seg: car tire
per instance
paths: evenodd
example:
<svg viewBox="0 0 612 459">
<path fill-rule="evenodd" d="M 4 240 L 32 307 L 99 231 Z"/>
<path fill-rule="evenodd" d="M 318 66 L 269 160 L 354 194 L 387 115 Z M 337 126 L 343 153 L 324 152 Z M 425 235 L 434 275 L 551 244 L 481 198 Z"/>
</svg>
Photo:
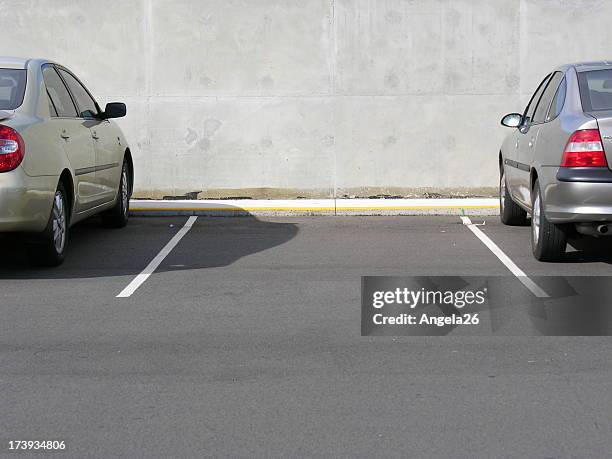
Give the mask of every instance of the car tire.
<svg viewBox="0 0 612 459">
<path fill-rule="evenodd" d="M 32 258 L 37 261 L 39 265 L 52 267 L 62 264 L 65 258 L 68 243 L 69 221 L 69 208 L 67 194 L 64 185 L 60 182 L 54 195 L 51 213 L 46 227 L 37 240 L 30 247 Z"/>
<path fill-rule="evenodd" d="M 128 162 L 124 160 L 122 170 L 120 183 L 115 205 L 112 209 L 102 214 L 103 225 L 110 228 L 121 228 L 127 225 L 129 217 L 129 203 L 131 195 L 132 186 L 130 180 L 130 174 Z"/>
<path fill-rule="evenodd" d="M 564 226 L 554 224 L 548 221 L 544 213 L 544 207 L 539 184 L 539 180 L 536 180 L 532 193 L 532 213 L 531 234 L 532 248 L 534 256 L 537 260 L 549 262 L 561 261 L 564 257 L 566 251 L 567 241 L 567 235 Z"/>
<path fill-rule="evenodd" d="M 507 185 L 504 168 L 502 167 L 500 175 L 499 197 L 500 201 L 500 217 L 503 224 L 511 226 L 525 226 L 527 222 L 527 212 L 514 202 L 509 192 Z"/>
</svg>

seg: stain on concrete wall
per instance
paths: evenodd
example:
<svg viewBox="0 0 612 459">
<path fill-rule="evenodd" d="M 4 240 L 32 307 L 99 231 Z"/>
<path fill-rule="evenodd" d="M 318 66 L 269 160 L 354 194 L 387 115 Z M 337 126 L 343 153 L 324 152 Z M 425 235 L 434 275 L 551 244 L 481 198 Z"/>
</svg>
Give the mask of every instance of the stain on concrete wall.
<svg viewBox="0 0 612 459">
<path fill-rule="evenodd" d="M 365 0 L 137 0 L 126 2 L 115 0 L 0 0 L 0 26 L 3 31 L 3 55 L 49 57 L 73 69 L 97 96 L 101 105 L 118 99 L 128 103 L 129 117 L 119 121 L 130 139 L 136 163 L 136 194 L 153 197 L 185 195 L 214 196 L 236 195 L 304 197 L 359 196 L 386 194 L 437 193 L 482 194 L 497 184 L 497 153 L 506 130 L 498 125 L 502 114 L 521 110 L 535 86 L 550 69 L 561 63 L 611 57 L 612 30 L 607 25 L 612 3 L 601 0 Z M 566 39 L 567 24 L 572 24 L 571 40 Z"/>
</svg>

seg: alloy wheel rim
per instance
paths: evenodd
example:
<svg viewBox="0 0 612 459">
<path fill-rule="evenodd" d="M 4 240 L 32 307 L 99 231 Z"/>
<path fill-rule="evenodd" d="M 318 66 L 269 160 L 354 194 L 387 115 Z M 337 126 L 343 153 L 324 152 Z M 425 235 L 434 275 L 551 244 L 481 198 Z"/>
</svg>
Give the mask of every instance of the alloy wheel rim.
<svg viewBox="0 0 612 459">
<path fill-rule="evenodd" d="M 52 220 L 54 246 L 58 254 L 62 253 L 65 245 L 66 233 L 66 216 L 63 195 L 58 191 L 55 195 L 53 209 L 53 222 Z"/>
<path fill-rule="evenodd" d="M 127 213 L 129 196 L 129 190 L 127 172 L 126 168 L 124 166 L 122 174 L 122 185 L 121 183 L 122 189 L 121 188 L 122 197 L 123 211 L 125 215 Z"/>
<path fill-rule="evenodd" d="M 537 244 L 539 240 L 540 232 L 540 198 L 539 194 L 537 194 L 534 201 L 534 204 L 532 220 L 532 230 L 534 243 Z"/>
<path fill-rule="evenodd" d="M 503 213 L 505 206 L 505 196 L 506 190 L 505 175 L 506 174 L 502 173 L 500 183 L 500 206 L 502 213 Z"/>
</svg>

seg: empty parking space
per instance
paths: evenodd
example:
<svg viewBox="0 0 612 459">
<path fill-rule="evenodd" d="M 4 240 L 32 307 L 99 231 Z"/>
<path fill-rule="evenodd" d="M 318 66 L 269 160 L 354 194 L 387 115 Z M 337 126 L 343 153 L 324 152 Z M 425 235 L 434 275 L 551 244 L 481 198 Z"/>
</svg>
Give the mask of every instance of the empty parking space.
<svg viewBox="0 0 612 459">
<path fill-rule="evenodd" d="M 164 301 L 174 303 L 204 295 L 208 298 L 234 298 L 239 305 L 243 299 L 233 291 L 249 291 L 251 295 L 271 295 L 282 303 L 284 295 L 294 297 L 298 291 L 308 295 L 317 295 L 321 285 L 328 285 L 335 295 L 349 295 L 351 301 L 342 302 L 353 307 L 359 295 L 360 277 L 367 275 L 508 275 L 507 269 L 465 229 L 458 217 L 444 217 L 335 217 L 201 218 L 189 233 L 164 261 L 155 276 L 157 281 L 151 282 L 134 295 L 133 302 L 145 297 L 149 302 L 161 297 Z"/>
</svg>

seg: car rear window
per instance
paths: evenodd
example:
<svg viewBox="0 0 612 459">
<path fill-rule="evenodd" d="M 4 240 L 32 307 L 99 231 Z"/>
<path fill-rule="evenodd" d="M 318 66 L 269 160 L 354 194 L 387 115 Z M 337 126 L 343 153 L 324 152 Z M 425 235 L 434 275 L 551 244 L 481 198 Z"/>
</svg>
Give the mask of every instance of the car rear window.
<svg viewBox="0 0 612 459">
<path fill-rule="evenodd" d="M 26 79 L 26 70 L 20 69 L 8 69 L 0 68 L 0 110 L 13 110 L 18 108 L 23 102 L 25 93 Z"/>
<path fill-rule="evenodd" d="M 583 108 L 584 112 L 612 110 L 612 69 L 588 71 L 578 73 L 578 77 Z"/>
</svg>

